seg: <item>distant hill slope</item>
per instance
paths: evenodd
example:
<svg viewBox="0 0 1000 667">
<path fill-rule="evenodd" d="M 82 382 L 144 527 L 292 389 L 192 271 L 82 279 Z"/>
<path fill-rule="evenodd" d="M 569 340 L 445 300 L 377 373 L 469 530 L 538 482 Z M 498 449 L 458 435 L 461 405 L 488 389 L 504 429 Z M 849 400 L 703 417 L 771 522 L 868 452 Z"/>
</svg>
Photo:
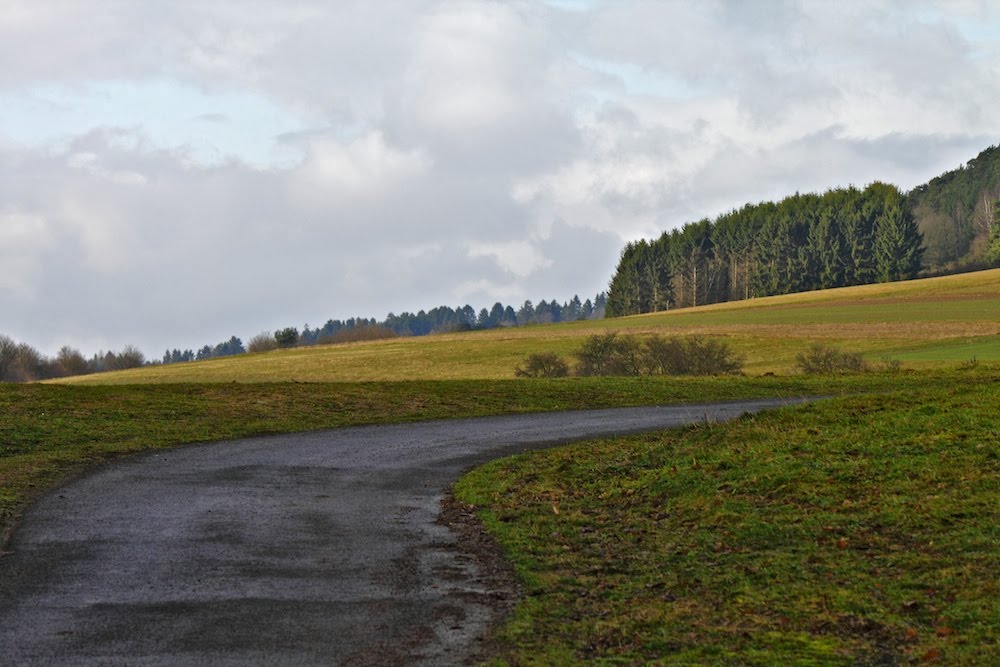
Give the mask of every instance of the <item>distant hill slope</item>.
<svg viewBox="0 0 1000 667">
<path fill-rule="evenodd" d="M 926 184 L 918 186 L 907 194 L 907 202 L 914 214 L 918 227 L 923 235 L 926 248 L 924 267 L 930 273 L 945 273 L 970 267 L 980 268 L 986 265 L 985 253 L 987 242 L 994 220 L 996 202 L 1000 199 L 1000 146 L 991 146 L 962 166 L 932 179 Z"/>
<path fill-rule="evenodd" d="M 905 194 L 890 184 L 875 182 L 860 190 L 853 187 L 831 189 L 824 193 L 796 193 L 776 202 L 751 203 L 713 219 L 687 223 L 656 238 L 626 244 L 609 286 L 607 315 L 619 316 L 811 290 L 912 279 L 920 275 L 938 275 L 985 268 L 1000 258 L 1000 233 L 992 232 L 1000 213 L 1000 148 L 991 147 L 958 169 L 941 175 Z"/>
<path fill-rule="evenodd" d="M 913 367 L 953 365 L 966 362 L 1000 360 L 1000 269 L 927 279 L 826 290 L 733 302 L 627 317 L 474 332 L 298 348 L 71 378 L 62 382 L 94 384 L 205 382 L 298 382 L 513 378 L 514 368 L 531 352 L 553 352 L 570 358 L 589 334 L 610 331 L 639 334 L 698 334 L 724 337 L 746 360 L 745 373 L 795 373 L 795 356 L 817 340 L 863 353 L 871 359 L 896 358 Z"/>
</svg>

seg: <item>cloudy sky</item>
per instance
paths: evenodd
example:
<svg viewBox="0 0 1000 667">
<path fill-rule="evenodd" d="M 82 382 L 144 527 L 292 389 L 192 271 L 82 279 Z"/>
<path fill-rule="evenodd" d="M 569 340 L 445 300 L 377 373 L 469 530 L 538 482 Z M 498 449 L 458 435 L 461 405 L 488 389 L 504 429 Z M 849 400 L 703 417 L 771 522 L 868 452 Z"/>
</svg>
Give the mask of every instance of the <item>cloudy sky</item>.
<svg viewBox="0 0 1000 667">
<path fill-rule="evenodd" d="M 339 0 L 335 1 L 0 0 L 0 331 L 50 354 L 66 343 L 91 353 L 134 343 L 155 358 L 167 347 L 193 347 L 285 326 L 320 325 L 327 319 L 470 303 L 475 307 L 592 295 L 606 287 L 623 243 L 755 201 L 879 179 L 907 189 L 964 162 L 1000 139 L 1000 4 L 986 0 L 864 2 L 555 0 L 541 1 Z"/>
</svg>

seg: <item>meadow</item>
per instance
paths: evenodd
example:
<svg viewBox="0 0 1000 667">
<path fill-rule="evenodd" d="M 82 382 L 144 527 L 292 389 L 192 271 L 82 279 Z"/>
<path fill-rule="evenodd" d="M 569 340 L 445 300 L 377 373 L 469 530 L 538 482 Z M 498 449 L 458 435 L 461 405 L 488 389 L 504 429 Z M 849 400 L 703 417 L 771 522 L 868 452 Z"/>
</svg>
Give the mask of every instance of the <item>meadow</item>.
<svg viewBox="0 0 1000 667">
<path fill-rule="evenodd" d="M 894 390 L 840 397 L 718 425 L 703 425 L 671 432 L 592 441 L 493 462 L 463 477 L 455 495 L 473 508 L 499 542 L 524 583 L 525 598 L 498 637 L 501 650 L 494 664 L 821 665 L 1000 665 L 1000 523 L 1000 372 L 970 370 L 949 374 L 926 371 L 899 382 Z"/>
<path fill-rule="evenodd" d="M 526 596 L 500 634 L 495 664 L 702 664 L 717 665 L 1000 664 L 1000 539 L 996 519 L 1000 491 L 1000 270 L 934 279 L 815 292 L 617 319 L 297 349 L 69 379 L 60 384 L 0 385 L 0 530 L 7 535 L 30 499 L 96 464 L 137 451 L 228 438 L 352 425 L 505 413 L 778 396 L 829 396 L 823 401 L 722 424 L 587 442 L 497 461 L 467 474 L 456 486 L 456 496 L 475 510 L 524 581 Z M 550 351 L 569 357 L 587 335 L 603 332 L 718 335 L 747 357 L 744 376 L 699 378 L 676 377 L 513 379 L 513 369 L 528 353 Z M 795 369 L 795 356 L 815 341 L 862 353 L 868 360 L 898 359 L 901 371 L 806 377 Z"/>
<path fill-rule="evenodd" d="M 724 337 L 734 350 L 746 357 L 746 374 L 794 374 L 796 355 L 818 341 L 863 353 L 874 362 L 886 356 L 901 360 L 914 368 L 946 367 L 959 360 L 1000 361 L 1000 269 L 909 282 L 863 286 L 772 297 L 621 318 L 322 346 L 308 347 L 72 378 L 61 381 L 82 384 L 199 382 L 336 382 L 471 379 L 503 379 L 512 377 L 514 369 L 530 352 L 552 352 L 569 357 L 579 346 L 586 335 L 608 331 L 639 334 L 698 334 Z"/>
</svg>

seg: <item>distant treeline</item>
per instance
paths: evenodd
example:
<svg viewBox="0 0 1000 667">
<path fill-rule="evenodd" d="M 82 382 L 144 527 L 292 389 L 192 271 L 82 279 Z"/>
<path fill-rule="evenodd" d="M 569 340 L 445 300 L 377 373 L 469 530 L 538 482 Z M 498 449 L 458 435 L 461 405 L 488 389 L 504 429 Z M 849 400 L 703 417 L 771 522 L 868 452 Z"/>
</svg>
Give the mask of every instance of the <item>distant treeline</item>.
<svg viewBox="0 0 1000 667">
<path fill-rule="evenodd" d="M 17 343 L 8 336 L 0 335 L 0 382 L 26 382 L 152 365 L 168 364 L 222 357 L 249 352 L 259 352 L 277 348 L 321 344 L 331 344 L 399 336 L 418 336 L 430 334 L 585 319 L 598 319 L 604 317 L 607 297 L 603 292 L 583 302 L 576 296 L 564 303 L 543 300 L 536 305 L 526 300 L 519 309 L 497 303 L 489 310 L 481 309 L 478 313 L 469 305 L 457 308 L 443 306 L 415 313 L 388 314 L 383 321 L 372 318 L 350 318 L 346 320 L 328 320 L 321 328 L 289 327 L 273 332 L 263 332 L 252 337 L 245 345 L 237 335 L 215 345 L 205 345 L 196 351 L 192 349 L 167 349 L 160 359 L 147 361 L 142 352 L 134 346 L 127 346 L 120 352 L 100 352 L 87 360 L 78 350 L 67 346 L 62 348 L 55 358 L 48 358 L 26 343 Z"/>
<path fill-rule="evenodd" d="M 360 317 L 343 320 L 328 320 L 322 327 L 313 328 L 306 324 L 301 331 L 296 327 L 287 327 L 274 332 L 263 332 L 251 338 L 246 347 L 247 352 L 264 352 L 272 349 L 321 344 L 334 344 L 403 336 L 420 336 L 438 333 L 445 333 L 601 318 L 605 315 L 607 296 L 603 291 L 593 299 L 582 301 L 576 296 L 561 304 L 556 300 L 549 301 L 543 300 L 535 305 L 528 299 L 516 310 L 497 301 L 490 310 L 483 308 L 478 313 L 469 305 L 455 308 L 440 306 L 427 311 L 421 310 L 416 313 L 404 312 L 398 315 L 389 313 L 384 320 Z M 180 361 L 189 356 L 188 351 L 180 356 Z M 168 351 L 172 363 L 175 354 Z M 203 350 L 206 354 L 210 349 L 206 346 Z"/>
<path fill-rule="evenodd" d="M 924 270 L 929 276 L 986 268 L 1000 261 L 1000 231 L 998 227 L 996 206 L 1000 198 L 1000 147 L 991 146 L 959 168 L 945 173 L 910 191 L 907 196 L 907 202 L 915 217 L 925 242 Z"/>
<path fill-rule="evenodd" d="M 593 299 L 583 301 L 577 296 L 561 304 L 556 300 L 549 301 L 543 300 L 535 305 L 528 299 L 516 310 L 511 306 L 497 302 L 488 311 L 485 307 L 478 311 L 468 305 L 455 308 L 440 306 L 427 311 L 421 310 L 416 313 L 404 312 L 397 315 L 390 312 L 384 320 L 353 318 L 346 320 L 329 320 L 320 328 L 311 330 L 307 324 L 300 335 L 298 344 L 311 344 L 328 341 L 342 331 L 360 327 L 381 327 L 401 336 L 419 336 L 431 334 L 559 322 L 603 318 L 607 299 L 606 294 L 602 292 Z"/>
<path fill-rule="evenodd" d="M 780 201 L 750 204 L 712 220 L 690 223 L 655 240 L 630 243 L 624 249 L 608 293 L 608 315 L 615 316 L 794 292 L 887 281 L 981 269 L 1000 264 L 1000 148 L 992 146 L 957 169 L 945 173 L 905 194 L 889 184 L 875 183 L 862 190 L 851 187 L 831 190 L 823 194 L 796 194 Z"/>
<path fill-rule="evenodd" d="M 902 193 L 896 187 L 876 182 L 863 190 L 852 188 L 831 190 L 823 194 L 797 194 L 776 202 L 750 204 L 712 220 L 702 220 L 664 234 L 654 242 L 640 241 L 626 245 L 609 289 L 607 309 L 609 317 L 810 290 L 913 278 L 921 268 L 922 238 Z"/>
<path fill-rule="evenodd" d="M 164 354 L 160 363 L 165 364 L 207 359 L 215 357 L 228 356 L 247 352 L 240 338 L 233 336 L 228 340 L 214 345 L 205 345 L 196 352 L 190 349 L 182 350 L 177 349 L 167 350 Z"/>
<path fill-rule="evenodd" d="M 88 359 L 77 350 L 68 346 L 61 348 L 55 358 L 48 358 L 26 343 L 18 343 L 8 336 L 0 334 L 0 382 L 27 382 L 115 370 L 120 370 L 142 366 L 146 361 L 142 352 L 133 346 L 126 346 L 121 352 L 102 351 Z"/>
</svg>

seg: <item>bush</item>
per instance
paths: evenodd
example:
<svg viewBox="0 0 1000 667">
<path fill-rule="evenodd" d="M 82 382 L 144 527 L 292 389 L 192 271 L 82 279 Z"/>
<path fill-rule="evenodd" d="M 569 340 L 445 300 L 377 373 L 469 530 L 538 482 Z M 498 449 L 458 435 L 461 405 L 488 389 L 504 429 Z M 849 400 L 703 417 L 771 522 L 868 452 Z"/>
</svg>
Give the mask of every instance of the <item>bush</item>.
<svg viewBox="0 0 1000 667">
<path fill-rule="evenodd" d="M 576 374 L 583 376 L 594 376 L 607 375 L 630 376 L 640 375 L 642 371 L 642 348 L 636 338 L 630 335 L 618 335 L 615 331 L 604 334 L 595 334 L 588 337 L 581 348 L 575 355 L 577 359 Z"/>
<path fill-rule="evenodd" d="M 586 339 L 582 348 L 576 355 L 578 362 L 576 371 L 578 375 L 712 375 L 741 373 L 743 359 L 731 351 L 726 342 L 697 336 L 664 338 L 658 335 L 652 336 L 641 342 L 633 336 L 611 332 L 606 334 L 595 334 Z"/>
<path fill-rule="evenodd" d="M 653 335 L 644 342 L 643 365 L 645 372 L 651 375 L 708 375 L 737 374 L 742 371 L 743 358 L 733 353 L 725 341 L 709 339 L 700 336 L 664 338 L 658 335 Z"/>
<path fill-rule="evenodd" d="M 399 335 L 391 329 L 380 325 L 361 325 L 363 326 L 347 327 L 342 329 L 333 334 L 317 340 L 317 344 L 335 344 L 395 338 Z"/>
<path fill-rule="evenodd" d="M 277 349 L 278 343 L 272 335 L 270 331 L 264 331 L 250 338 L 246 347 L 248 353 L 256 353 L 265 352 Z"/>
<path fill-rule="evenodd" d="M 844 352 L 834 347 L 820 343 L 814 343 L 807 351 L 800 353 L 796 356 L 796 365 L 806 374 L 827 374 L 851 372 L 858 373 L 870 370 L 869 366 L 863 359 L 860 353 L 854 352 Z"/>
<path fill-rule="evenodd" d="M 564 377 L 569 374 L 569 366 L 566 361 L 554 353 L 533 353 L 528 356 L 523 367 L 519 365 L 515 370 L 515 377 L 543 378 Z"/>
</svg>

